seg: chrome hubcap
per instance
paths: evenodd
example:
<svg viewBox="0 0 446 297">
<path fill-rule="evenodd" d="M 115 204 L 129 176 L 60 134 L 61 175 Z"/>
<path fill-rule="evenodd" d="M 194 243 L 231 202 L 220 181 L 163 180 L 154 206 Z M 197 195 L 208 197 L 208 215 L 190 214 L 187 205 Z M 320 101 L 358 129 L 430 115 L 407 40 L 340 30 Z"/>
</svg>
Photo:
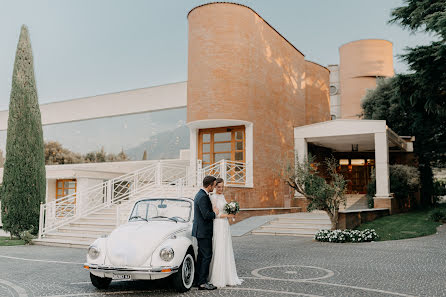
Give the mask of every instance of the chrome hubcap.
<svg viewBox="0 0 446 297">
<path fill-rule="evenodd" d="M 182 273 L 183 277 L 183 282 L 186 287 L 190 287 L 192 283 L 193 279 L 194 271 L 193 260 L 191 256 L 189 255 L 187 255 L 184 260 L 183 263 Z"/>
</svg>

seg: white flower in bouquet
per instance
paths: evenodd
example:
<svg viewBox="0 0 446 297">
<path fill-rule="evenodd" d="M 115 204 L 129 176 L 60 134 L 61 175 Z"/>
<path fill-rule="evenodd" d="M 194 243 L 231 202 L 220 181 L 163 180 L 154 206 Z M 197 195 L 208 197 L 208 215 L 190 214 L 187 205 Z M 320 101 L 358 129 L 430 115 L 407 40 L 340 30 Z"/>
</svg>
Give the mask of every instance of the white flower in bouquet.
<svg viewBox="0 0 446 297">
<path fill-rule="evenodd" d="M 240 209 L 239 206 L 238 202 L 234 201 L 227 203 L 224 207 L 224 211 L 228 214 L 234 214 L 234 215 L 238 213 Z M 234 221 L 235 221 L 234 217 L 233 220 Z"/>
</svg>

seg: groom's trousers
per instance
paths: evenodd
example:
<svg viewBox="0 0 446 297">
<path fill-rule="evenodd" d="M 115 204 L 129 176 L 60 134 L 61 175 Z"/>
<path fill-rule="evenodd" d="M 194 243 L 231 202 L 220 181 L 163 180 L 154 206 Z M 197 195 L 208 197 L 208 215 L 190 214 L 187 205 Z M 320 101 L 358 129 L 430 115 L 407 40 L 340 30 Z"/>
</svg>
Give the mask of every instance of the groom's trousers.
<svg viewBox="0 0 446 297">
<path fill-rule="evenodd" d="M 199 285 L 207 283 L 208 279 L 209 272 L 209 268 L 212 257 L 212 238 L 197 238 L 198 245 L 197 266 L 197 270 L 196 268 L 198 279 L 197 284 Z"/>
</svg>

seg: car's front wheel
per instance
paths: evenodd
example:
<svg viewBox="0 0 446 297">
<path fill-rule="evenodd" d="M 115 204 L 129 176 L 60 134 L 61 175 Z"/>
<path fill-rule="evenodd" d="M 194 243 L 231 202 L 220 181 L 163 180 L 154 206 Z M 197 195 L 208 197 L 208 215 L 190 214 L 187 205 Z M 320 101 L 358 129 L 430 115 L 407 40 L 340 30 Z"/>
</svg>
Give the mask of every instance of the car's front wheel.
<svg viewBox="0 0 446 297">
<path fill-rule="evenodd" d="M 90 279 L 92 283 L 96 288 L 101 289 L 107 289 L 112 280 L 111 278 L 100 277 L 93 275 L 95 274 L 90 273 Z"/>
<path fill-rule="evenodd" d="M 178 292 L 185 292 L 189 290 L 192 286 L 194 278 L 195 270 L 195 266 L 194 259 L 191 253 L 191 252 L 188 251 L 185 256 L 181 265 L 178 272 L 173 275 L 173 284 L 175 288 Z"/>
</svg>

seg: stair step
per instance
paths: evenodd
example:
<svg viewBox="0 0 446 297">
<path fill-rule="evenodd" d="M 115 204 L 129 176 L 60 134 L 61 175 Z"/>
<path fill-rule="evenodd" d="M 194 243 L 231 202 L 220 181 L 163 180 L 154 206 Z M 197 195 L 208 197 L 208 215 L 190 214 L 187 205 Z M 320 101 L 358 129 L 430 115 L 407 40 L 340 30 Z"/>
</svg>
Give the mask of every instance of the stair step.
<svg viewBox="0 0 446 297">
<path fill-rule="evenodd" d="M 78 233 L 84 234 L 84 233 L 101 235 L 101 234 L 113 232 L 112 231 L 116 228 L 112 227 L 98 228 L 90 227 L 92 228 L 84 227 L 75 227 L 65 226 L 67 227 L 63 227 L 59 228 L 57 232 L 64 233 L 73 233 L 80 234 Z"/>
<path fill-rule="evenodd" d="M 276 230 L 270 231 L 272 230 L 263 230 L 262 229 L 258 230 L 252 231 L 252 234 L 257 235 L 275 235 L 292 236 L 311 237 L 313 237 L 315 233 L 309 233 L 297 232 L 293 232 L 285 230 Z"/>
<path fill-rule="evenodd" d="M 116 212 L 116 206 L 112 206 L 112 207 L 105 208 L 98 211 L 95 213 L 104 213 L 105 215 L 105 213 L 109 214 L 107 213 L 113 214 L 111 213 L 115 214 Z"/>
<path fill-rule="evenodd" d="M 275 231 L 284 232 L 299 233 L 310 234 L 314 234 L 320 230 L 320 229 L 316 227 L 316 228 L 309 227 L 305 228 L 286 228 L 271 226 L 267 225 L 265 226 L 261 226 L 260 230 L 270 231 L 274 232 Z"/>
<path fill-rule="evenodd" d="M 33 243 L 37 245 L 56 246 L 60 247 L 81 248 L 86 248 L 95 240 L 89 241 L 70 240 L 60 239 L 53 239 L 41 238 L 43 239 L 39 239 L 33 240 Z"/>
<path fill-rule="evenodd" d="M 115 224 L 116 222 L 116 218 L 109 218 L 97 217 L 91 218 L 90 216 L 86 216 L 88 217 L 81 218 L 75 222 L 92 223 L 104 223 Z"/>
<path fill-rule="evenodd" d="M 60 239 L 67 238 L 83 240 L 85 241 L 90 239 L 94 240 L 100 237 L 94 234 L 85 233 L 83 234 L 70 233 L 62 232 L 51 232 L 47 234 L 46 233 L 45 238 L 53 238 Z M 107 232 L 104 232 L 104 234 L 107 234 Z"/>
<path fill-rule="evenodd" d="M 289 225 L 287 224 L 296 225 L 307 225 L 312 224 L 312 222 L 295 220 L 291 221 L 283 220 L 274 220 L 269 223 L 274 224 L 278 224 Z M 331 225 L 331 222 L 329 221 L 321 221 L 321 223 L 319 224 L 314 223 L 314 225 Z"/>
<path fill-rule="evenodd" d="M 95 219 L 99 218 L 100 219 L 115 219 L 116 217 L 116 212 L 114 213 L 96 213 L 90 214 L 86 217 L 88 218 Z"/>
<path fill-rule="evenodd" d="M 96 228 L 107 227 L 114 228 L 116 227 L 116 223 L 114 222 L 99 222 L 101 223 L 95 222 L 82 222 L 77 221 L 70 223 L 69 227 L 91 227 Z"/>
<path fill-rule="evenodd" d="M 270 224 L 268 225 L 264 225 L 260 227 L 263 228 L 268 228 L 281 229 L 300 230 L 313 230 L 330 229 L 331 227 L 331 225 L 303 225 L 277 224 Z"/>
<path fill-rule="evenodd" d="M 322 225 L 331 224 L 331 222 L 330 220 L 308 219 L 284 219 L 280 218 L 276 220 L 275 221 L 275 222 L 282 223 L 288 223 L 305 224 L 309 224 Z"/>
</svg>

